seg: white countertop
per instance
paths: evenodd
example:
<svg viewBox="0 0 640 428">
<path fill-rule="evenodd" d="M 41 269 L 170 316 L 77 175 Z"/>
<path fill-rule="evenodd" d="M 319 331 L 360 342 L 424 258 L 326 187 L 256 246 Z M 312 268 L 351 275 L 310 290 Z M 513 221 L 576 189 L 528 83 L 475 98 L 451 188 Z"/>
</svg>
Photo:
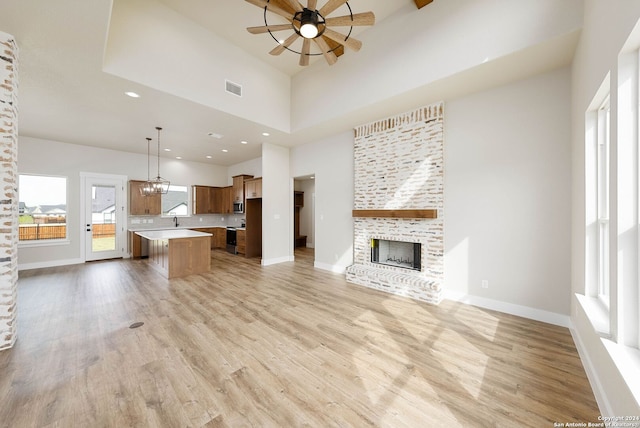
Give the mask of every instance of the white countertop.
<svg viewBox="0 0 640 428">
<path fill-rule="evenodd" d="M 138 235 L 144 238 L 151 240 L 173 239 L 188 238 L 208 236 L 212 236 L 212 234 L 190 230 L 191 229 L 165 229 L 161 230 L 152 230 L 140 231 L 134 232 Z"/>
<path fill-rule="evenodd" d="M 165 227 L 160 226 L 156 227 L 129 227 L 127 231 L 134 232 L 158 231 L 161 230 L 188 230 L 192 229 L 213 228 L 220 228 L 225 229 L 229 226 L 221 225 L 194 225 L 192 226 L 187 226 L 171 227 L 163 226 Z M 233 225 L 228 227 L 234 227 Z"/>
</svg>

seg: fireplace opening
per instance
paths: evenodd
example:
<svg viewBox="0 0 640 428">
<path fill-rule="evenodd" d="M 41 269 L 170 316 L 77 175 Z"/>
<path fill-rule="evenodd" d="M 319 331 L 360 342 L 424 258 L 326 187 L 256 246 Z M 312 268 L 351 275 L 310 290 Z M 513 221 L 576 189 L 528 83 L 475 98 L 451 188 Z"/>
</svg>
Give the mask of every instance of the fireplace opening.
<svg viewBox="0 0 640 428">
<path fill-rule="evenodd" d="M 392 266 L 421 271 L 421 244 L 419 243 L 377 239 L 371 239 L 371 263 Z"/>
</svg>

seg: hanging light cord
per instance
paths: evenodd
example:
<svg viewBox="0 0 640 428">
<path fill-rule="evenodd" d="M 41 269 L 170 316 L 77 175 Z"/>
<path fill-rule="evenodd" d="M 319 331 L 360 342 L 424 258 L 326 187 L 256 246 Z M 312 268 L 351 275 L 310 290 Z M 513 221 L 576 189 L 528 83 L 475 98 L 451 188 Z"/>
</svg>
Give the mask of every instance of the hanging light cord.
<svg viewBox="0 0 640 428">
<path fill-rule="evenodd" d="M 160 179 L 161 178 L 160 173 L 160 131 L 163 129 L 160 127 L 156 127 L 156 128 L 158 132 L 157 147 L 158 145 L 157 156 L 157 169 L 158 177 L 156 178 Z"/>
</svg>

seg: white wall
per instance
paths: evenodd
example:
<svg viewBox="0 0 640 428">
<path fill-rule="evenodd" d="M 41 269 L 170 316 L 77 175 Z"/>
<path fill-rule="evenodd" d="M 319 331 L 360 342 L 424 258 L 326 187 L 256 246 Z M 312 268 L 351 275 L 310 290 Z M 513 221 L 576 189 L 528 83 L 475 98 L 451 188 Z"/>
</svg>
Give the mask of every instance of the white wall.
<svg viewBox="0 0 640 428">
<path fill-rule="evenodd" d="M 528 1 L 496 0 L 471 1 L 465 0 L 449 0 L 432 3 L 418 11 L 410 1 L 396 13 L 371 27 L 358 38 L 363 41 L 363 47 L 358 53 L 346 52 L 328 73 L 325 67 L 311 66 L 295 75 L 292 80 L 292 130 L 298 130 L 363 109 L 367 109 L 373 104 L 393 104 L 393 97 L 403 93 L 408 94 L 434 82 L 561 36 L 581 28 L 582 0 L 544 0 Z M 484 76 L 489 80 L 508 75 L 509 69 L 494 76 Z M 364 123 L 376 118 L 367 118 Z"/>
<path fill-rule="evenodd" d="M 288 148 L 266 143 L 263 145 L 262 168 L 263 173 L 262 186 L 262 228 L 263 234 L 262 265 L 268 265 L 293 260 L 292 212 L 293 206 L 293 186 L 289 170 L 290 156 Z"/>
<path fill-rule="evenodd" d="M 566 68 L 445 103 L 445 289 L 449 293 L 477 296 L 569 316 L 570 303 L 570 71 Z M 489 280 L 489 288 L 481 288 L 481 280 Z"/>
<path fill-rule="evenodd" d="M 257 178 L 262 176 L 262 157 L 258 158 L 236 164 L 228 167 L 228 185 L 233 185 L 233 176 L 241 175 L 245 174 L 252 175 Z"/>
<path fill-rule="evenodd" d="M 103 69 L 107 72 L 204 105 L 284 131 L 290 130 L 290 80 L 288 76 L 271 67 L 159 2 L 151 0 L 114 0 L 113 4 Z M 243 86 L 243 97 L 226 94 L 225 89 L 225 78 Z"/>
<path fill-rule="evenodd" d="M 60 246 L 26 247 L 19 248 L 19 265 L 40 264 L 64 264 L 68 262 L 78 262 L 82 260 L 80 237 L 80 172 L 123 175 L 129 178 L 147 180 L 147 156 L 128 153 L 20 136 L 18 151 L 18 170 L 20 174 L 34 174 L 64 176 L 68 178 L 67 203 L 67 215 L 69 244 Z M 227 168 L 208 164 L 182 161 L 171 159 L 161 159 L 160 165 L 162 176 L 179 185 L 204 184 L 215 186 L 227 186 Z"/>
<path fill-rule="evenodd" d="M 572 292 L 580 294 L 585 291 L 587 251 L 591 249 L 585 239 L 586 221 L 587 216 L 585 190 L 585 114 L 605 79 L 610 74 L 611 89 L 612 156 L 615 160 L 615 146 L 618 113 L 617 108 L 618 56 L 624 44 L 640 17 L 640 1 L 617 1 L 614 8 L 611 3 L 594 0 L 586 0 L 583 29 L 572 67 L 572 264 Z M 600 337 L 588 317 L 589 310 L 582 307 L 576 298 L 572 296 L 572 319 L 580 352 L 599 404 L 604 414 L 611 416 L 640 414 L 640 407 L 629 388 L 628 382 L 637 389 L 637 375 L 639 365 L 630 358 L 617 367 L 614 354 L 624 355 L 625 349 Z M 616 206 L 612 206 L 612 230 L 615 230 Z M 616 172 L 614 160 L 612 167 L 614 193 Z M 621 369 L 634 372 L 625 379 Z M 612 259 L 616 261 L 617 251 L 612 246 Z M 612 274 L 617 271 L 612 263 Z"/>
</svg>

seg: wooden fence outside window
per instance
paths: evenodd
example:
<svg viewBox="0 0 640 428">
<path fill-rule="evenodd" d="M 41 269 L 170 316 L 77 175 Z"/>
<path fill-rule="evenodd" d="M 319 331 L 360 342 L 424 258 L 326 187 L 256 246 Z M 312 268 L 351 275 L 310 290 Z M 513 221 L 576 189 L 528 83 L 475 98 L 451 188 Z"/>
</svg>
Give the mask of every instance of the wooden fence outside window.
<svg viewBox="0 0 640 428">
<path fill-rule="evenodd" d="M 19 224 L 19 241 L 25 241 L 59 239 L 66 239 L 66 224 Z M 109 224 L 93 224 L 92 229 L 92 238 L 103 238 L 115 236 L 115 223 Z"/>
</svg>

